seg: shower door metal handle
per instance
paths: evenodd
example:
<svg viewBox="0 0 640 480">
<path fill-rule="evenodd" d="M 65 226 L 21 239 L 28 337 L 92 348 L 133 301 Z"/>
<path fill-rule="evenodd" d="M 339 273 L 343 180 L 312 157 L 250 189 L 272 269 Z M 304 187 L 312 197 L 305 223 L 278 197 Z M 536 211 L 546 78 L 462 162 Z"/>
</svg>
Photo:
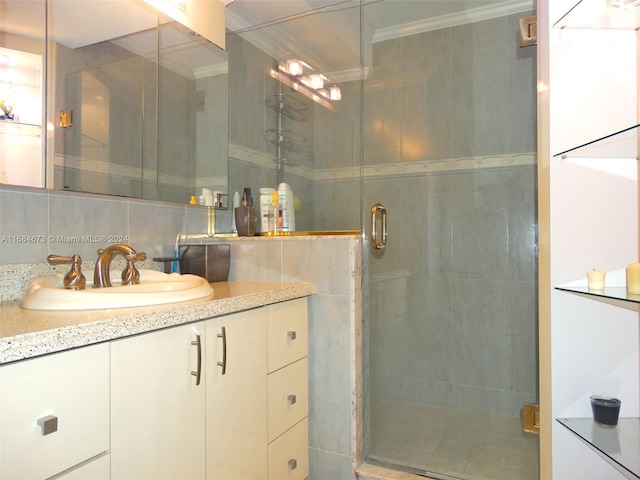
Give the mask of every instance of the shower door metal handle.
<svg viewBox="0 0 640 480">
<path fill-rule="evenodd" d="M 373 250 L 383 250 L 386 246 L 387 239 L 386 208 L 381 203 L 375 203 L 371 209 L 371 246 Z M 380 221 L 382 230 L 381 235 L 381 240 L 378 241 L 377 225 L 378 211 L 380 214 Z"/>
</svg>

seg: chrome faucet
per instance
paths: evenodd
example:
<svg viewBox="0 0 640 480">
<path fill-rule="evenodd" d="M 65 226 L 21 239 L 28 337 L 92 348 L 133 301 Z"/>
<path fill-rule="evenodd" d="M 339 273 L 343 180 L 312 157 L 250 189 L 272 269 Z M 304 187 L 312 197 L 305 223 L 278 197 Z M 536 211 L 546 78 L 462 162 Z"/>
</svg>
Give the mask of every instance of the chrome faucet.
<svg viewBox="0 0 640 480">
<path fill-rule="evenodd" d="M 95 265 L 93 287 L 96 288 L 111 287 L 110 270 L 111 262 L 116 255 L 122 255 L 127 261 L 127 265 L 122 273 L 122 285 L 138 284 L 140 281 L 140 275 L 134 264 L 137 261 L 141 261 L 146 260 L 146 254 L 143 252 L 138 253 L 132 248 L 124 244 L 115 244 L 103 249 L 97 250 L 98 258 Z"/>
</svg>

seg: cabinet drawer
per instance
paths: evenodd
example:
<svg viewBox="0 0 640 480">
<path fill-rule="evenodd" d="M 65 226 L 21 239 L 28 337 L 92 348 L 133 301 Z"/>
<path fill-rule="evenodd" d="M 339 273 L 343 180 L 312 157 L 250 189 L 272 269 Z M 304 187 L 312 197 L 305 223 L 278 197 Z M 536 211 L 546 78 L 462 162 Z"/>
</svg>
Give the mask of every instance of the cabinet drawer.
<svg viewBox="0 0 640 480">
<path fill-rule="evenodd" d="M 308 359 L 304 358 L 269 375 L 268 380 L 268 431 L 269 443 L 308 415 Z"/>
<path fill-rule="evenodd" d="M 272 372 L 308 355 L 307 308 L 307 298 L 303 298 L 269 306 L 268 325 L 268 371 Z"/>
<path fill-rule="evenodd" d="M 50 355 L 0 367 L 0 419 L 1 429 L 0 476 L 3 480 L 18 479 L 22 480 L 46 478 L 76 465 L 109 449 L 109 344 L 103 344 Z M 47 417 L 57 417 L 57 428 L 49 434 L 37 422 Z"/>
<path fill-rule="evenodd" d="M 302 480 L 306 479 L 309 473 L 308 454 L 308 423 L 306 418 L 291 429 L 268 446 L 269 465 L 268 469 L 269 473 L 269 480 Z"/>
</svg>

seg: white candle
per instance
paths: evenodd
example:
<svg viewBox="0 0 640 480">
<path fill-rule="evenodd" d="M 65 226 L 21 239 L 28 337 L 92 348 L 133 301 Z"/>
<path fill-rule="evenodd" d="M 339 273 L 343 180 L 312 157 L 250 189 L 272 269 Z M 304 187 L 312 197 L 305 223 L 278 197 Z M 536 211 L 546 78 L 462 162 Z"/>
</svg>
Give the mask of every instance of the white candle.
<svg viewBox="0 0 640 480">
<path fill-rule="evenodd" d="M 627 282 L 627 289 L 628 293 L 633 294 L 640 294 L 640 263 L 634 263 L 628 265 L 626 270 Z"/>
<path fill-rule="evenodd" d="M 605 284 L 605 280 L 606 272 L 594 269 L 587 272 L 588 286 L 589 290 L 604 290 Z"/>
</svg>

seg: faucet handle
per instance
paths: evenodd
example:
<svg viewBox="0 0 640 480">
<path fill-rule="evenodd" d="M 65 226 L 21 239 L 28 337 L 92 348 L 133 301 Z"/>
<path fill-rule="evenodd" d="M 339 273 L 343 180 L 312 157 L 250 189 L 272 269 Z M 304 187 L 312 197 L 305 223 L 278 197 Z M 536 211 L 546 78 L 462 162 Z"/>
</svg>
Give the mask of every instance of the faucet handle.
<svg viewBox="0 0 640 480">
<path fill-rule="evenodd" d="M 139 252 L 137 253 L 129 256 L 134 257 L 133 260 L 134 262 L 139 261 L 144 261 L 148 258 L 147 257 L 145 252 Z"/>
<path fill-rule="evenodd" d="M 145 252 L 141 252 L 137 253 L 133 253 L 126 255 L 127 265 L 123 271 L 121 277 L 122 281 L 122 285 L 140 284 L 140 273 L 136 268 L 134 263 L 137 261 L 143 261 L 147 258 Z"/>
<path fill-rule="evenodd" d="M 63 283 L 65 288 L 75 290 L 80 290 L 85 288 L 86 280 L 81 271 L 82 258 L 77 254 L 70 256 L 52 255 L 47 256 L 47 260 L 50 265 L 70 264 L 72 269 L 64 276 Z"/>
</svg>

